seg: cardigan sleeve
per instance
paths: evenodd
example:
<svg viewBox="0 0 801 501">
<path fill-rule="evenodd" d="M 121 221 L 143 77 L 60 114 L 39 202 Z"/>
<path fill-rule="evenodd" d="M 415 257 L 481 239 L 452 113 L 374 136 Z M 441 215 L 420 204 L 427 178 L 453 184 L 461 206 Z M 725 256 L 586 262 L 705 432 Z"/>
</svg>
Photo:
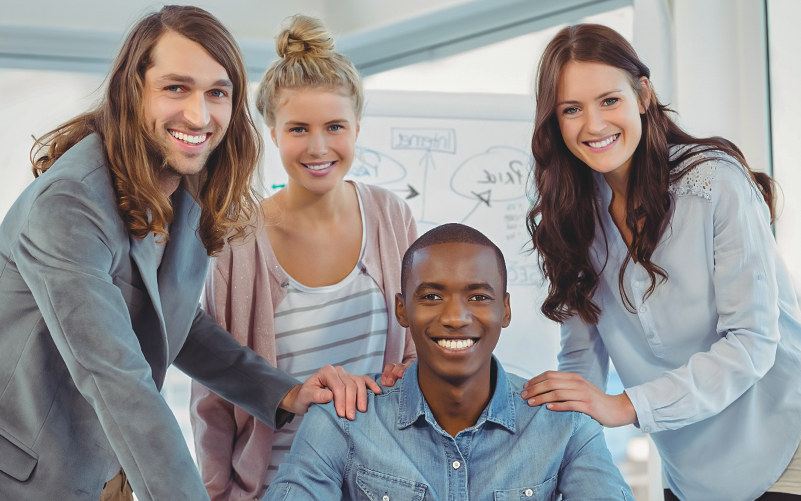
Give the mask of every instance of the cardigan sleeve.
<svg viewBox="0 0 801 501">
<path fill-rule="evenodd" d="M 201 477 L 212 501 L 229 499 L 234 484 L 233 471 L 231 467 L 233 459 L 233 445 L 237 427 L 234 414 L 235 406 L 193 379 L 191 386 L 190 416 L 194 439 L 197 459 Z M 226 274 L 224 270 L 230 271 L 231 261 L 231 249 L 227 245 L 221 255 L 211 261 L 201 300 L 202 309 L 216 321 L 219 325 L 228 330 L 229 319 L 226 315 L 228 302 Z"/>
<path fill-rule="evenodd" d="M 413 217 L 410 209 L 406 203 L 402 202 L 404 208 L 404 212 L 406 233 L 406 243 L 401 255 L 402 257 L 408 247 L 418 238 L 416 222 Z M 406 328 L 405 331 L 405 345 L 403 357 L 402 359 L 403 363 L 409 363 L 417 358 L 416 349 L 412 338 L 410 329 Z"/>
</svg>

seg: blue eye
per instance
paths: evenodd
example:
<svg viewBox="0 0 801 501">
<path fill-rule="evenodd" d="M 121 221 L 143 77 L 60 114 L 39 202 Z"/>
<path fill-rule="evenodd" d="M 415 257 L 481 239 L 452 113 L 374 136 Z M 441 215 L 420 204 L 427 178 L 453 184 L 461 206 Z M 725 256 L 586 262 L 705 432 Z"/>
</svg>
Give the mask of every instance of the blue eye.
<svg viewBox="0 0 801 501">
<path fill-rule="evenodd" d="M 177 92 L 181 90 L 181 87 L 178 85 L 172 85 L 167 87 L 164 89 L 170 92 Z"/>
<path fill-rule="evenodd" d="M 334 124 L 330 126 L 329 125 L 329 130 L 332 131 L 336 131 L 344 129 L 344 128 L 342 125 L 338 124 Z"/>
<path fill-rule="evenodd" d="M 574 107 L 570 107 L 563 110 L 562 113 L 567 115 L 574 114 L 578 112 L 578 108 Z"/>
<path fill-rule="evenodd" d="M 219 90 L 213 90 L 209 92 L 213 97 L 222 98 L 220 97 L 225 97 L 226 95 L 225 91 Z"/>
<path fill-rule="evenodd" d="M 605 98 L 603 102 L 604 105 L 609 106 L 618 102 L 619 100 L 619 98 Z"/>
<path fill-rule="evenodd" d="M 289 132 L 296 133 L 302 133 L 306 131 L 305 127 L 294 127 L 290 129 L 289 128 Z"/>
</svg>

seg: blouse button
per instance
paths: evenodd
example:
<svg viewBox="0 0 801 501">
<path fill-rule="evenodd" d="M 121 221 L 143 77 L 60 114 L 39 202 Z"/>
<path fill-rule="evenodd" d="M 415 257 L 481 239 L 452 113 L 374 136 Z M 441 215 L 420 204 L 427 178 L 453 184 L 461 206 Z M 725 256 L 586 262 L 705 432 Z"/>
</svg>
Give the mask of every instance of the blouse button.
<svg viewBox="0 0 801 501">
<path fill-rule="evenodd" d="M 458 461 L 454 461 L 452 464 L 452 465 L 454 469 L 458 469 L 461 465 L 462 464 Z"/>
<path fill-rule="evenodd" d="M 640 307 L 639 310 L 640 313 L 645 313 L 647 311 L 647 307 L 643 305 L 643 306 Z"/>
<path fill-rule="evenodd" d="M 527 497 L 531 497 L 533 494 L 533 490 L 531 489 L 526 489 L 524 492 L 525 496 Z"/>
<path fill-rule="evenodd" d="M 636 288 L 639 288 L 641 284 L 640 283 L 639 281 L 634 281 L 633 285 L 635 289 Z"/>
</svg>

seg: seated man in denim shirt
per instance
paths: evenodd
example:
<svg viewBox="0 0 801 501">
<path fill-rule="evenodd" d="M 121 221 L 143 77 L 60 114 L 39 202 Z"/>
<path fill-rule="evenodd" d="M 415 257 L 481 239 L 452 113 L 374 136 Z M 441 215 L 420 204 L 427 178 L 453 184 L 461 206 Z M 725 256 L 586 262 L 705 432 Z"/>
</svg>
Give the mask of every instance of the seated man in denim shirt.
<svg viewBox="0 0 801 501">
<path fill-rule="evenodd" d="M 631 492 L 612 463 L 599 423 L 580 413 L 550 411 L 543 407 L 529 407 L 520 397 L 525 379 L 505 372 L 493 353 L 502 329 L 510 323 L 511 315 L 505 264 L 501 251 L 480 232 L 464 225 L 448 224 L 432 229 L 416 241 L 403 257 L 402 292 L 396 296 L 396 316 L 401 325 L 410 329 L 417 348 L 418 359 L 395 386 L 369 396 L 368 410 L 351 421 L 338 417 L 332 404 L 314 406 L 304 419 L 291 448 L 264 500 L 476 500 L 556 500 L 560 493 L 563 500 L 634 500 Z"/>
</svg>

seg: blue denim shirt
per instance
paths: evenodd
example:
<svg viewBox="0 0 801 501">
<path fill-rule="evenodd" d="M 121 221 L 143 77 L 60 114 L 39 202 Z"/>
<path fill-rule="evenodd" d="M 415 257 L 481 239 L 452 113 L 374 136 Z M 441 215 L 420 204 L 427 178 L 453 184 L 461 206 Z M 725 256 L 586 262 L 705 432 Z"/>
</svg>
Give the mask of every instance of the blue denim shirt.
<svg viewBox="0 0 801 501">
<path fill-rule="evenodd" d="M 633 495 L 613 464 L 599 424 L 584 414 L 554 412 L 541 407 L 529 407 L 520 396 L 525 379 L 506 373 L 494 358 L 497 375 L 493 397 L 475 424 L 452 437 L 438 425 L 419 387 L 416 361 L 396 385 L 377 395 L 369 393 L 368 412 L 358 413 L 354 422 L 338 417 L 332 404 L 313 406 L 302 423 L 291 449 L 266 495 L 264 500 L 426 500 L 557 500 L 560 492 L 563 500 L 633 500 Z"/>
</svg>

